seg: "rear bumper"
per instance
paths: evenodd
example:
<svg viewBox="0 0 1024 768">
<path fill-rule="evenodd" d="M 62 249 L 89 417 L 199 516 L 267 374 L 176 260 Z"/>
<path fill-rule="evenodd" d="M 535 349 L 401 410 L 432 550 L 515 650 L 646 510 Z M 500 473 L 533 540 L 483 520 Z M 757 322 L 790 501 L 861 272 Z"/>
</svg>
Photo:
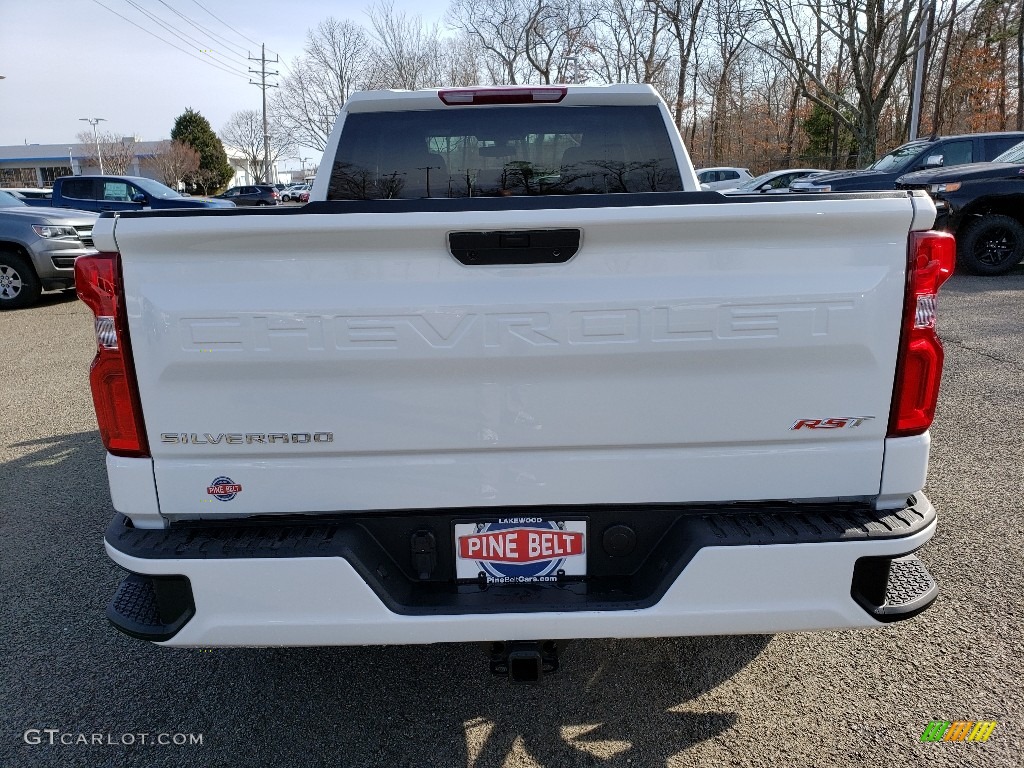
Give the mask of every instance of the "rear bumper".
<svg viewBox="0 0 1024 768">
<path fill-rule="evenodd" d="M 875 626 L 919 613 L 933 602 L 937 589 L 919 560 L 903 557 L 923 546 L 935 532 L 935 511 L 922 493 L 905 510 L 871 513 L 844 507 L 831 516 L 821 504 L 811 512 L 801 508 L 675 512 L 677 520 L 651 549 L 647 563 L 627 579 L 602 590 L 595 586 L 532 585 L 498 588 L 436 583 L 419 585 L 403 576 L 400 563 L 376 562 L 372 545 L 362 545 L 345 522 L 178 528 L 159 532 L 134 529 L 118 514 L 107 531 L 106 549 L 114 561 L 131 572 L 107 612 L 114 625 L 131 635 L 178 646 L 406 644 L 444 642 L 737 634 Z"/>
</svg>

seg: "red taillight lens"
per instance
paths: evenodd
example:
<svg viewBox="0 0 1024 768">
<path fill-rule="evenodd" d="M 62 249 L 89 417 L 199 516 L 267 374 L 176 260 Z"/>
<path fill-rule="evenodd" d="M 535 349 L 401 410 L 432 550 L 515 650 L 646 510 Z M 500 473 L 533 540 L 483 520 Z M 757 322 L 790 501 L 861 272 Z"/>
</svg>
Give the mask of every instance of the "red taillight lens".
<svg viewBox="0 0 1024 768">
<path fill-rule="evenodd" d="M 936 298 L 940 287 L 954 272 L 956 247 L 954 237 L 947 233 L 929 231 L 910 233 L 907 278 L 903 325 L 898 356 L 895 386 L 888 435 L 892 437 L 919 435 L 926 431 L 932 423 L 938 397 L 944 356 L 942 345 L 935 330 L 936 320 Z"/>
<path fill-rule="evenodd" d="M 525 103 L 556 103 L 562 101 L 567 93 L 566 87 L 500 87 L 465 89 L 445 89 L 438 92 L 439 99 L 446 105 L 518 104 Z"/>
<path fill-rule="evenodd" d="M 123 292 L 121 288 L 119 254 L 106 252 L 78 258 L 75 264 L 75 277 L 78 296 L 93 311 L 98 352 L 90 368 L 90 381 L 100 434 L 105 448 L 114 455 L 147 458 L 149 454 L 128 339 Z"/>
</svg>

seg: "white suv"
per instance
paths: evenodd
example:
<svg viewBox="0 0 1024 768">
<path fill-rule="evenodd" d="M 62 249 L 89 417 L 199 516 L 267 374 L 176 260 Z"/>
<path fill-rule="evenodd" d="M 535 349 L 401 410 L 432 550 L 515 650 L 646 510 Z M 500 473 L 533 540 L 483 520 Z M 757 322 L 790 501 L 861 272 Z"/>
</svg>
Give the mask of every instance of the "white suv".
<svg viewBox="0 0 1024 768">
<path fill-rule="evenodd" d="M 697 169 L 697 177 L 702 189 L 714 190 L 735 187 L 753 177 L 748 169 L 736 167 L 714 167 L 712 168 Z"/>
<path fill-rule="evenodd" d="M 303 183 L 301 184 L 294 184 L 287 187 L 281 193 L 281 198 L 283 202 L 288 202 L 293 200 L 298 201 L 300 198 L 300 193 L 310 190 L 310 185 Z"/>
</svg>

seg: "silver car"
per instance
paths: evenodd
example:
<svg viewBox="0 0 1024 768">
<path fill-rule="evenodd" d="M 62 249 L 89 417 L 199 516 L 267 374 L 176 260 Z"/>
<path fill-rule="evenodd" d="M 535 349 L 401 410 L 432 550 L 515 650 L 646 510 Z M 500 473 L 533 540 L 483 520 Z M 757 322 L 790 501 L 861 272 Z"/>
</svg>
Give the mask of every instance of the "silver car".
<svg viewBox="0 0 1024 768">
<path fill-rule="evenodd" d="M 93 248 L 92 232 L 97 213 L 26 205 L 21 199 L 0 189 L 0 310 L 18 308 L 30 305 L 37 300 L 42 290 L 66 289 L 74 286 L 74 263 L 79 256 L 98 252 Z"/>
<path fill-rule="evenodd" d="M 789 186 L 793 181 L 810 177 L 819 174 L 829 172 L 824 170 L 800 168 L 801 169 L 786 169 L 771 171 L 731 188 L 719 189 L 724 194 L 781 194 L 790 192 Z"/>
</svg>

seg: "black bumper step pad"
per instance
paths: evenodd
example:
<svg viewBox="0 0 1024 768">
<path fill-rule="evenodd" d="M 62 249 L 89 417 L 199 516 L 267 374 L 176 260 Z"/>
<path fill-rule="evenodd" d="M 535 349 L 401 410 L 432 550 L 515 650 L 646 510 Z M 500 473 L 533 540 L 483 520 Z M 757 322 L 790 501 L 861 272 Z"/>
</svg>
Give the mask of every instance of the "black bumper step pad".
<svg viewBox="0 0 1024 768">
<path fill-rule="evenodd" d="M 131 574 L 122 580 L 106 611 L 108 620 L 119 630 L 133 637 L 159 642 L 170 639 L 190 620 L 196 611 L 190 585 L 185 576 L 152 576 Z"/>
<path fill-rule="evenodd" d="M 896 558 L 861 558 L 855 567 L 852 594 L 855 600 L 880 622 L 891 622 L 911 618 L 928 608 L 938 596 L 939 587 L 923 562 L 914 553 Z"/>
</svg>

